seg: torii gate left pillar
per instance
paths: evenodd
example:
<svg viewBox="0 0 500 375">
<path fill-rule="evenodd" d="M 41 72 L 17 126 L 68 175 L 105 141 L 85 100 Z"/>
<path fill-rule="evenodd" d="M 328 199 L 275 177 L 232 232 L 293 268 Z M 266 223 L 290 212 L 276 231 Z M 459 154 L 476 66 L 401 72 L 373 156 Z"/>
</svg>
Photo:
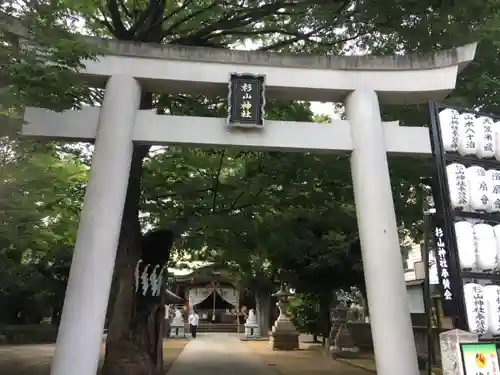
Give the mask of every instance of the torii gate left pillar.
<svg viewBox="0 0 500 375">
<path fill-rule="evenodd" d="M 352 152 L 351 163 L 356 206 L 378 374 L 385 375 L 418 375 L 415 346 L 404 283 L 402 265 L 386 153 L 431 154 L 427 128 L 399 127 L 397 123 L 382 123 L 378 103 L 408 104 L 441 98 L 454 88 L 457 72 L 473 59 L 476 45 L 462 47 L 422 58 L 408 56 L 380 58 L 362 57 L 349 58 L 313 57 L 306 63 L 303 57 L 296 60 L 279 55 L 208 49 L 205 56 L 197 47 L 187 59 L 188 48 L 162 48 L 114 42 L 114 52 L 96 61 L 89 61 L 84 75 L 98 87 L 107 86 L 103 108 L 87 108 L 79 112 L 52 113 L 42 109 L 27 109 L 23 135 L 80 140 L 96 139 L 96 146 L 74 254 L 51 375 L 94 375 L 98 364 L 100 343 L 109 294 L 132 153 L 132 142 L 160 145 L 176 144 L 200 147 L 237 147 L 248 149 L 295 151 L 337 151 Z M 144 90 L 160 92 L 220 92 L 227 89 L 228 77 L 231 72 L 266 74 L 266 92 L 272 98 L 319 101 L 345 101 L 348 120 L 324 124 L 269 121 L 261 132 L 244 133 L 227 129 L 225 119 L 169 116 L 160 116 L 149 110 L 138 110 L 141 83 Z"/>
<path fill-rule="evenodd" d="M 94 153 L 81 215 L 57 340 L 55 357 L 52 363 L 51 374 L 79 374 L 94 375 L 97 371 L 100 348 L 121 225 L 133 149 L 133 134 L 135 123 L 135 116 L 139 107 L 141 91 L 140 85 L 133 77 L 123 76 L 113 76 L 108 81 L 98 123 Z"/>
</svg>

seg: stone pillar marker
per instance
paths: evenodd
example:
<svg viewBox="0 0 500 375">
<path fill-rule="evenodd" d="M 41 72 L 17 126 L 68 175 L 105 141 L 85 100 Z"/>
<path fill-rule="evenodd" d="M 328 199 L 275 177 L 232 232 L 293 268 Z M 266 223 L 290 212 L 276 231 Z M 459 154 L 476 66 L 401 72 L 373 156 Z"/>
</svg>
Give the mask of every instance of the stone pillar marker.
<svg viewBox="0 0 500 375">
<path fill-rule="evenodd" d="M 457 329 L 454 329 L 449 331 L 439 334 L 442 369 L 443 375 L 459 375 L 463 374 L 462 362 L 459 344 L 462 343 L 478 343 L 478 335 L 476 334 Z"/>
<path fill-rule="evenodd" d="M 419 375 L 416 350 L 405 286 L 403 266 L 399 245 L 399 241 L 386 152 L 384 133 L 377 94 L 372 89 L 358 89 L 349 94 L 345 102 L 346 114 L 351 126 L 353 149 L 351 157 L 351 168 L 364 272 L 366 285 L 375 355 L 377 373 L 383 375 Z"/>
<path fill-rule="evenodd" d="M 335 337 L 335 342 L 331 350 L 333 358 L 340 357 L 348 358 L 357 356 L 359 354 L 360 350 L 355 344 L 352 338 L 350 330 L 347 323 L 343 323 L 339 328 L 337 333 Z"/>
<path fill-rule="evenodd" d="M 332 344 L 330 348 L 333 358 L 340 357 L 352 357 L 357 355 L 360 351 L 360 350 L 355 344 L 350 331 L 347 320 L 348 307 L 344 305 L 340 305 L 334 309 L 334 320 L 331 327 L 329 339 L 331 344 Z"/>
<path fill-rule="evenodd" d="M 249 314 L 244 326 L 245 326 L 245 337 L 248 338 L 256 338 L 260 337 L 260 326 L 256 315 L 254 310 L 250 308 L 249 313 Z"/>
<path fill-rule="evenodd" d="M 176 308 L 174 317 L 171 323 L 171 329 L 170 338 L 184 338 L 185 336 L 185 322 L 181 312 L 178 308 L 177 310 Z"/>
<path fill-rule="evenodd" d="M 141 92 L 140 84 L 133 78 L 126 76 L 112 76 L 108 81 L 100 114 L 93 157 L 75 246 L 57 340 L 55 354 L 51 369 L 51 375 L 85 375 L 96 374 L 99 360 L 100 348 L 119 237 L 133 149 L 132 141 L 136 114 L 139 107 Z"/>
</svg>

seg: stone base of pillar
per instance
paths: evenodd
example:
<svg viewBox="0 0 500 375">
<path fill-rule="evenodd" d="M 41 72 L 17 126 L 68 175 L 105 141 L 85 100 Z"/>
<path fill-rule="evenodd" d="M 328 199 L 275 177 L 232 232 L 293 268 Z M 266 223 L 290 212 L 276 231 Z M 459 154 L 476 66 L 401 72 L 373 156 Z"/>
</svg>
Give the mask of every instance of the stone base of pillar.
<svg viewBox="0 0 500 375">
<path fill-rule="evenodd" d="M 462 359 L 459 347 L 459 343 L 477 343 L 479 340 L 477 334 L 464 331 L 456 329 L 439 334 L 442 370 L 443 375 L 454 375 L 463 373 L 462 364 Z"/>
<path fill-rule="evenodd" d="M 340 358 L 355 358 L 359 357 L 360 351 L 360 349 L 356 347 L 348 348 L 341 348 L 334 346 L 331 350 L 332 357 L 333 359 Z"/>
<path fill-rule="evenodd" d="M 269 338 L 267 337 L 261 337 L 263 336 L 257 337 L 251 337 L 241 336 L 240 339 L 240 341 L 246 342 L 251 341 L 269 341 Z"/>
<path fill-rule="evenodd" d="M 299 335 L 296 331 L 295 333 L 291 332 L 273 332 L 271 335 L 269 340 L 272 350 L 283 350 L 281 351 L 290 350 L 295 350 L 299 349 Z"/>
<path fill-rule="evenodd" d="M 273 350 L 294 350 L 299 349 L 299 334 L 296 329 L 292 322 L 286 317 L 282 318 L 277 320 L 274 325 L 269 339 L 270 345 Z"/>
<path fill-rule="evenodd" d="M 186 337 L 185 332 L 185 327 L 183 326 L 172 326 L 171 329 L 170 334 L 170 338 L 184 338 Z"/>
<path fill-rule="evenodd" d="M 341 358 L 350 358 L 355 357 L 359 354 L 360 350 L 355 344 L 351 336 L 350 330 L 346 323 L 343 323 L 339 328 L 337 333 L 335 337 L 335 343 L 331 350 L 332 356 L 334 358 L 340 357 Z"/>
<path fill-rule="evenodd" d="M 244 332 L 245 337 L 250 338 L 256 338 L 260 337 L 260 329 L 259 325 L 245 325 L 245 334 Z"/>
</svg>

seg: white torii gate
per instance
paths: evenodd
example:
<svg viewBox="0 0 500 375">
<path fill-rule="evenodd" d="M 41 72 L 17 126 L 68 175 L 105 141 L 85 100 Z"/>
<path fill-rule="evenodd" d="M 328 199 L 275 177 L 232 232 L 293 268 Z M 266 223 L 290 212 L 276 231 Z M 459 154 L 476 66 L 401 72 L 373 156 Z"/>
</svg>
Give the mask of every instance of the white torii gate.
<svg viewBox="0 0 500 375">
<path fill-rule="evenodd" d="M 187 47 L 157 46 L 91 39 L 110 51 L 97 61 L 87 61 L 84 75 L 94 86 L 106 88 L 102 107 L 57 113 L 37 108 L 27 108 L 23 135 L 78 141 L 95 140 L 95 149 L 70 273 L 51 375 L 95 375 L 117 247 L 134 142 L 157 145 L 216 146 L 248 149 L 319 152 L 351 152 L 351 167 L 377 370 L 380 375 L 415 375 L 419 373 L 405 285 L 386 154 L 431 154 L 427 127 L 399 127 L 397 122 L 382 123 L 378 103 L 411 104 L 440 99 L 454 89 L 457 73 L 474 59 L 476 44 L 423 56 L 401 56 L 379 57 L 294 56 L 272 53 L 236 51 Z M 266 94 L 267 98 L 318 101 L 344 101 L 348 120 L 323 124 L 266 120 L 264 129 L 248 132 L 226 127 L 226 119 L 157 115 L 152 110 L 138 110 L 141 91 L 227 94 L 229 73 L 266 74 Z"/>
</svg>

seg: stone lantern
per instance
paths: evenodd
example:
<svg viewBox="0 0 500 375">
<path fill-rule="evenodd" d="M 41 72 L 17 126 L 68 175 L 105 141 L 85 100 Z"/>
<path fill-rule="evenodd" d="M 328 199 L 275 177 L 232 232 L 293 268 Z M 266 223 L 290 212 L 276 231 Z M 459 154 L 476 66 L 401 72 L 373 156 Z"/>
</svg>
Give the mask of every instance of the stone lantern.
<svg viewBox="0 0 500 375">
<path fill-rule="evenodd" d="M 299 334 L 287 313 L 286 309 L 289 297 L 294 295 L 294 290 L 282 286 L 277 293 L 273 294 L 278 300 L 276 304 L 279 310 L 279 315 L 273 326 L 270 338 L 270 344 L 273 350 L 294 350 L 299 348 Z"/>
</svg>

